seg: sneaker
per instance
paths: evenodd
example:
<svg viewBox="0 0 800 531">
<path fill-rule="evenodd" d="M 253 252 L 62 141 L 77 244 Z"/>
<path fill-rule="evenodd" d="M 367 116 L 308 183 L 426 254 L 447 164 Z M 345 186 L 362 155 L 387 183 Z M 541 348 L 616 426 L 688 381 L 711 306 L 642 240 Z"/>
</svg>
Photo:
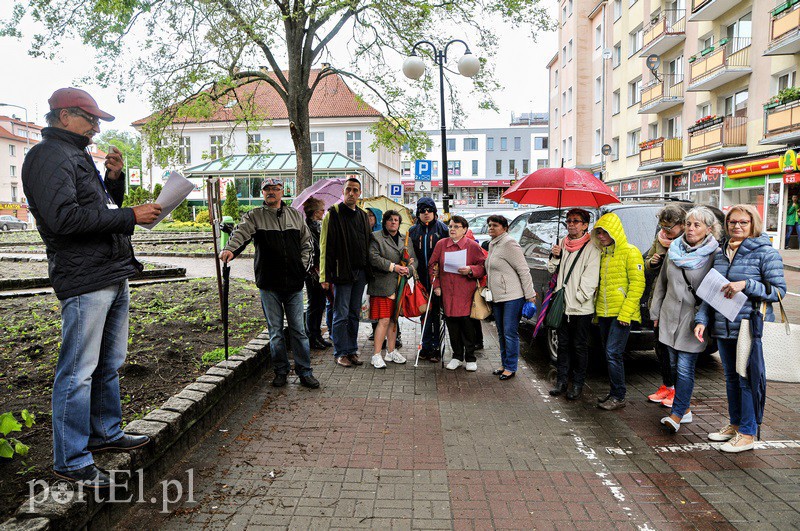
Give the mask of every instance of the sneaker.
<svg viewBox="0 0 800 531">
<path fill-rule="evenodd" d="M 624 408 L 627 404 L 624 398 L 620 400 L 614 397 L 610 397 L 609 399 L 599 404 L 598 403 L 598 408 L 606 410 L 611 411 Z"/>
<path fill-rule="evenodd" d="M 473 372 L 477 371 L 478 365 L 477 367 L 477 362 L 467 362 L 465 367 L 466 371 Z"/>
<path fill-rule="evenodd" d="M 407 362 L 406 357 L 402 356 L 396 349 L 391 352 L 386 352 L 388 353 L 384 356 L 385 361 L 389 361 L 393 362 L 397 364 L 403 364 Z"/>
<path fill-rule="evenodd" d="M 710 433 L 708 435 L 708 439 L 712 441 L 720 442 L 724 442 L 729 440 L 733 438 L 737 433 L 737 428 L 736 428 L 730 424 L 720 429 L 718 432 Z"/>
<path fill-rule="evenodd" d="M 610 399 L 611 397 L 610 393 L 605 395 L 597 398 L 597 403 L 600 404 L 604 403 Z"/>
<path fill-rule="evenodd" d="M 454 358 L 450 360 L 450 362 L 446 365 L 446 369 L 451 370 L 455 370 L 461 366 L 463 362 L 457 359 Z"/>
<path fill-rule="evenodd" d="M 670 388 L 664 385 L 661 385 L 658 390 L 654 393 L 648 396 L 648 400 L 655 403 L 659 403 L 667 397 L 669 393 Z"/>
<path fill-rule="evenodd" d="M 754 449 L 754 437 L 741 434 L 737 432 L 734 437 L 720 446 L 720 450 L 727 453 L 737 453 Z"/>
<path fill-rule="evenodd" d="M 384 369 L 386 368 L 386 364 L 383 359 L 383 358 L 380 353 L 372 356 L 371 361 L 371 363 L 375 368 L 380 369 Z"/>
<path fill-rule="evenodd" d="M 677 433 L 680 427 L 681 422 L 677 422 L 673 420 L 671 416 L 667 416 L 662 418 L 660 422 L 672 433 Z"/>
<path fill-rule="evenodd" d="M 691 411 L 687 411 L 683 416 L 680 421 L 681 424 L 691 423 L 693 420 L 693 415 Z"/>
<path fill-rule="evenodd" d="M 672 407 L 674 400 L 675 392 L 674 388 L 668 390 L 668 395 L 661 401 L 661 405 L 665 407 Z"/>
</svg>

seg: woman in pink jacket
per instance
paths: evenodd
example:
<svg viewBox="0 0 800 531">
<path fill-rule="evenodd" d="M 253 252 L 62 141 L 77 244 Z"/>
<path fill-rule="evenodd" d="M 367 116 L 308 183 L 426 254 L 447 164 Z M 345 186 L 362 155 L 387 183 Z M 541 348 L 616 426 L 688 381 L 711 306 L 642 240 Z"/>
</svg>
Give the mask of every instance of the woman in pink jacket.
<svg viewBox="0 0 800 531">
<path fill-rule="evenodd" d="M 453 216 L 449 224 L 449 238 L 441 239 L 436 245 L 429 263 L 429 278 L 435 278 L 431 285 L 435 295 L 441 297 L 444 309 L 446 324 L 449 331 L 453 355 L 446 368 L 453 371 L 466 363 L 466 371 L 477 371 L 477 363 L 475 355 L 475 328 L 470 316 L 473 297 L 479 279 L 485 276 L 484 263 L 485 259 L 483 251 L 475 241 L 465 236 L 469 227 L 466 219 L 460 216 Z M 466 265 L 459 268 L 457 273 L 445 271 L 445 263 L 448 259 L 448 254 L 466 250 Z"/>
</svg>

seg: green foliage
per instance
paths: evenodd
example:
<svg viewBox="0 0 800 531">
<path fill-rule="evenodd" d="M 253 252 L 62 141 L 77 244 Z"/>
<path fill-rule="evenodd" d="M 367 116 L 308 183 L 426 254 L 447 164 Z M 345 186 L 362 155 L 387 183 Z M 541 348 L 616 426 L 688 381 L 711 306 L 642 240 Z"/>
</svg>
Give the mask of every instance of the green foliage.
<svg viewBox="0 0 800 531">
<path fill-rule="evenodd" d="M 125 195 L 122 206 L 125 207 L 130 207 L 153 201 L 153 195 L 146 189 L 140 186 L 130 187 L 128 194 Z"/>
<path fill-rule="evenodd" d="M 162 190 L 163 186 L 159 183 L 158 183 L 154 185 L 153 190 L 153 199 L 158 198 Z"/>
<path fill-rule="evenodd" d="M 800 88 L 796 87 L 788 87 L 779 91 L 778 95 L 777 95 L 780 100 L 780 103 L 783 104 L 791 102 L 800 99 Z"/>
<path fill-rule="evenodd" d="M 192 217 L 188 205 L 188 200 L 184 200 L 174 209 L 171 215 L 173 220 L 177 221 L 184 222 L 192 221 Z"/>
<path fill-rule="evenodd" d="M 241 212 L 237 194 L 235 183 L 229 182 L 226 187 L 226 198 L 222 207 L 222 216 L 231 216 L 236 223 L 241 219 Z"/>
<path fill-rule="evenodd" d="M 139 135 L 125 131 L 111 130 L 104 132 L 97 136 L 95 140 L 99 148 L 105 152 L 109 152 L 111 144 L 121 151 L 124 161 L 128 169 L 133 168 L 142 168 L 141 149 L 141 139 Z"/>
<path fill-rule="evenodd" d="M 225 354 L 224 347 L 220 347 L 202 355 L 202 363 L 205 365 L 212 365 L 216 363 L 225 359 Z M 229 346 L 229 357 L 234 355 L 238 353 L 243 347 L 239 347 L 231 348 Z"/>
<path fill-rule="evenodd" d="M 195 223 L 206 224 L 210 224 L 210 215 L 208 209 L 201 209 L 197 214 L 195 218 Z"/>
<path fill-rule="evenodd" d="M 31 428 L 35 422 L 35 416 L 27 410 L 23 410 L 19 413 L 23 423 L 18 422 L 13 413 L 11 412 L 0 414 L 0 458 L 13 458 L 14 455 L 26 456 L 29 451 L 29 447 L 17 439 L 9 436 L 13 432 L 21 432 L 23 428 L 23 424 L 25 428 Z"/>
</svg>

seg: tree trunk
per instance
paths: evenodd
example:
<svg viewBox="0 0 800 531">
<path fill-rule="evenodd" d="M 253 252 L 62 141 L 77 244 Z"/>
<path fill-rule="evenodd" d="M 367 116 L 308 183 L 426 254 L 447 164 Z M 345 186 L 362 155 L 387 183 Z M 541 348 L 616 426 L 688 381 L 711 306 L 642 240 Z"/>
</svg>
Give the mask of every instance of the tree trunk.
<svg viewBox="0 0 800 531">
<path fill-rule="evenodd" d="M 296 154 L 297 166 L 296 170 L 297 186 L 297 192 L 299 192 L 312 184 L 313 168 L 313 163 L 310 138 L 310 118 L 308 108 L 308 98 L 304 97 L 299 97 L 296 102 L 292 103 L 290 98 L 289 113 L 290 131 Z"/>
</svg>

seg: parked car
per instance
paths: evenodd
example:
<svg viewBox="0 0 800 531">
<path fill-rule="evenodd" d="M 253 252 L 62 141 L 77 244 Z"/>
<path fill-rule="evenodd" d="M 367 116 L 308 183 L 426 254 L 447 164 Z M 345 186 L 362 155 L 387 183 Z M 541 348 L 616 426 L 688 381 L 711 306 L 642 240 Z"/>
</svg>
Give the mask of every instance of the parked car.
<svg viewBox="0 0 800 531">
<path fill-rule="evenodd" d="M 566 208 L 561 210 L 559 220 L 559 211 L 551 207 L 538 207 L 515 218 L 509 226 L 509 233 L 520 243 L 528 262 L 536 291 L 542 297 L 547 291 L 551 275 L 547 270 L 551 247 L 566 234 L 566 212 L 570 209 Z M 607 205 L 600 208 L 584 208 L 591 214 L 590 231 L 598 218 L 609 211 L 618 215 L 623 225 L 628 241 L 639 249 L 644 257 L 650 249 L 658 230 L 657 214 L 668 203 L 678 204 L 687 211 L 696 205 L 690 202 L 662 200 L 635 200 Z M 628 343 L 628 350 L 645 350 L 653 348 L 654 338 L 653 324 L 649 317 L 648 301 L 651 287 L 657 273 L 645 269 L 646 289 L 640 301 L 642 317 L 642 323 L 632 323 L 630 337 Z M 550 358 L 555 359 L 557 351 L 557 339 L 554 330 L 546 329 L 545 340 Z M 710 206 L 722 223 L 724 217 L 723 212 Z"/>
<path fill-rule="evenodd" d="M 28 223 L 10 215 L 0 215 L 0 230 L 7 231 L 13 229 L 17 229 L 26 230 L 28 226 Z"/>
<path fill-rule="evenodd" d="M 480 244 L 490 239 L 488 232 L 488 225 L 487 221 L 489 216 L 496 215 L 502 215 L 510 222 L 520 215 L 523 210 L 506 210 L 504 211 L 490 212 L 477 214 L 472 217 L 468 217 L 466 218 L 469 223 L 469 227 L 475 237 L 476 241 Z"/>
</svg>

